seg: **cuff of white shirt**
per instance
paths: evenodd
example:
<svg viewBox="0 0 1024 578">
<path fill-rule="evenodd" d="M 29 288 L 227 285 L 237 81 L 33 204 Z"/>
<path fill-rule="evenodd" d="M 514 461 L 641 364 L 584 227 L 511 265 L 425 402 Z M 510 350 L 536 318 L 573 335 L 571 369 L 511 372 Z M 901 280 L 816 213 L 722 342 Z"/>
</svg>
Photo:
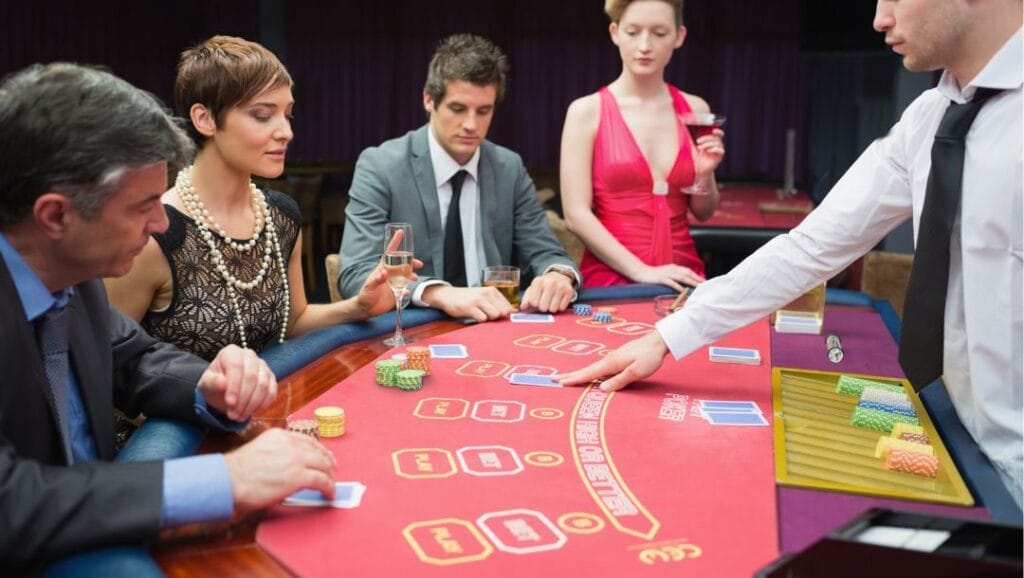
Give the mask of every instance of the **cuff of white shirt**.
<svg viewBox="0 0 1024 578">
<path fill-rule="evenodd" d="M 225 459 L 222 454 L 205 454 L 164 461 L 163 473 L 163 499 L 161 528 L 167 528 L 196 523 L 214 522 L 228 520 L 232 516 L 234 506 L 230 480 Z"/>
<path fill-rule="evenodd" d="M 678 312 L 656 322 L 656 329 L 672 355 L 677 360 L 692 353 L 705 345 L 703 338 L 691 318 L 685 314 L 685 310 Z"/>
<path fill-rule="evenodd" d="M 241 422 L 234 421 L 218 411 L 209 407 L 198 387 L 194 390 L 194 410 L 196 414 L 206 426 L 223 431 L 232 432 L 241 432 L 248 424 L 248 420 Z"/>
<path fill-rule="evenodd" d="M 418 283 L 416 288 L 413 292 L 412 297 L 412 303 L 421 307 L 431 307 L 422 301 L 422 294 L 426 288 L 435 285 L 450 285 L 450 284 L 440 279 L 430 279 Z"/>
</svg>

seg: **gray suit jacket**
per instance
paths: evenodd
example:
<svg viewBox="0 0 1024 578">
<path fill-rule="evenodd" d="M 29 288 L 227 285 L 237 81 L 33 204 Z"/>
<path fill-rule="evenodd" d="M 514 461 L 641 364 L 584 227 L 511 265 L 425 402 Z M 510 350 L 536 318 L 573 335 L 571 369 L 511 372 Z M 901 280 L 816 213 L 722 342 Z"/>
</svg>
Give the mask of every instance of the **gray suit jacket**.
<svg viewBox="0 0 1024 578">
<path fill-rule="evenodd" d="M 350 191 L 340 255 L 342 269 L 338 284 L 343 296 L 355 295 L 379 260 L 384 247 L 383 234 L 387 222 L 404 222 L 412 224 L 415 254 L 425 265 L 419 272 L 420 282 L 441 278 L 443 273 L 444 224 L 441 219 L 434 174 L 429 151 L 426 125 L 401 137 L 363 151 L 357 162 Z M 518 154 L 485 140 L 482 144 L 478 170 L 482 241 L 487 265 L 513 265 L 521 268 L 524 287 L 534 276 L 542 274 L 550 265 L 560 265 L 579 272 L 550 229 L 545 213 L 537 199 L 535 188 Z"/>
<path fill-rule="evenodd" d="M 0 576 L 29 574 L 40 562 L 82 550 L 117 544 L 137 544 L 156 536 L 162 519 L 162 462 L 109 463 L 113 456 L 113 409 L 116 405 L 131 417 L 141 412 L 199 423 L 194 410 L 194 388 L 207 363 L 150 337 L 134 322 L 109 306 L 103 285 L 98 279 L 78 285 L 68 306 L 70 355 L 99 459 L 68 467 L 59 431 L 52 395 L 35 338 L 4 260 L 0 260 L 0 423 Z"/>
</svg>

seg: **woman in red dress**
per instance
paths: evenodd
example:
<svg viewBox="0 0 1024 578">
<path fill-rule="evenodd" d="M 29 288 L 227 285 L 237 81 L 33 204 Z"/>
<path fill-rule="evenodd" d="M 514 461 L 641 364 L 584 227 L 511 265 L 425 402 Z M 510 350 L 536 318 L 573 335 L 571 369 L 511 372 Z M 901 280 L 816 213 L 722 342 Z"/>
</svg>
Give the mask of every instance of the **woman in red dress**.
<svg viewBox="0 0 1024 578">
<path fill-rule="evenodd" d="M 688 212 L 700 221 L 710 217 L 718 205 L 718 191 L 713 172 L 724 156 L 723 133 L 719 128 L 693 142 L 682 121 L 684 114 L 710 112 L 707 102 L 694 95 L 685 93 L 664 81 L 664 71 L 673 53 L 685 40 L 681 0 L 607 0 L 605 10 L 612 21 L 609 28 L 612 41 L 619 49 L 624 66 L 618 78 L 598 92 L 575 100 L 568 109 L 562 137 L 560 175 L 563 208 L 568 228 L 581 238 L 587 247 L 581 266 L 585 287 L 654 282 L 680 290 L 684 284 L 694 286 L 704 281 L 704 268 L 689 233 Z M 686 194 L 694 184 L 704 194 Z"/>
</svg>

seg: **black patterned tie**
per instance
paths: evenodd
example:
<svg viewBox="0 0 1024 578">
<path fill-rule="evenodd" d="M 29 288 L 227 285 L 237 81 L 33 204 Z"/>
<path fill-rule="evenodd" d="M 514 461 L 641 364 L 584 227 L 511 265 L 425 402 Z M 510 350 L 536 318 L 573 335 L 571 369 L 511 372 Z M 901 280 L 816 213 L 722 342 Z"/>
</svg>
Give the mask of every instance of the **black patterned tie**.
<svg viewBox="0 0 1024 578">
<path fill-rule="evenodd" d="M 63 446 L 69 463 L 73 460 L 70 447 L 69 418 L 69 361 L 68 318 L 66 306 L 49 310 L 36 321 L 36 331 L 45 371 L 55 403 Z"/>
<path fill-rule="evenodd" d="M 941 376 L 943 367 L 944 317 L 950 266 L 951 234 L 960 203 L 965 149 L 965 139 L 970 127 L 985 101 L 999 91 L 991 89 L 978 89 L 972 101 L 962 104 L 950 103 L 935 134 L 931 155 L 931 168 L 926 187 L 925 198 L 920 218 L 913 265 L 906 295 L 898 361 L 915 390 L 919 390 Z"/>
<path fill-rule="evenodd" d="M 460 170 L 450 180 L 452 191 L 451 201 L 448 208 L 445 227 L 444 256 L 444 280 L 456 287 L 465 287 L 467 283 L 463 239 L 459 206 L 462 186 L 467 174 L 466 170 Z"/>
</svg>

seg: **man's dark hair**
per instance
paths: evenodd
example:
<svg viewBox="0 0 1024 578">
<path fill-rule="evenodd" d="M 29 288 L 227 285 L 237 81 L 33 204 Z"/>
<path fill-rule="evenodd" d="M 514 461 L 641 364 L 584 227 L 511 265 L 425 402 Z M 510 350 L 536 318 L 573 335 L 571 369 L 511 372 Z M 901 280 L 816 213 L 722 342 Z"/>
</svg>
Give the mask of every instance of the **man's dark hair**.
<svg viewBox="0 0 1024 578">
<path fill-rule="evenodd" d="M 487 39 L 471 34 L 456 34 L 442 40 L 430 61 L 427 78 L 424 89 L 431 97 L 436 108 L 444 98 L 448 84 L 453 81 L 464 81 L 480 86 L 494 85 L 496 89 L 496 102 L 500 103 L 504 97 L 508 70 L 508 61 L 501 49 Z"/>
</svg>

